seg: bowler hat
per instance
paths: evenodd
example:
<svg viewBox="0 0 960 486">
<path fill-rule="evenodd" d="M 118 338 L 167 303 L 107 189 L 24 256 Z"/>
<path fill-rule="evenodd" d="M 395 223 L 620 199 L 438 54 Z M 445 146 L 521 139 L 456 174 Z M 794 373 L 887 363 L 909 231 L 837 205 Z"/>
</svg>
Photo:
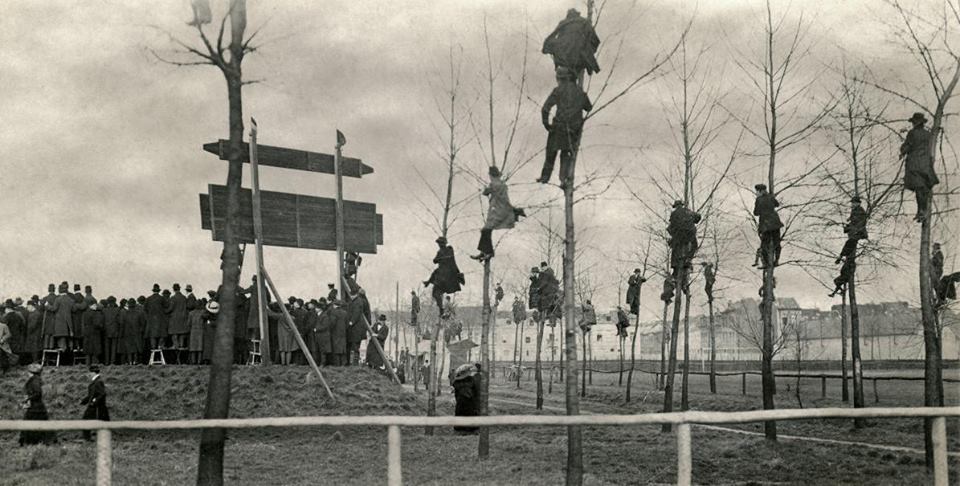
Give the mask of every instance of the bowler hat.
<svg viewBox="0 0 960 486">
<path fill-rule="evenodd" d="M 850 203 L 859 203 L 861 202 L 861 198 L 858 196 L 853 196 L 850 201 L 852 202 Z"/>
<path fill-rule="evenodd" d="M 755 190 L 760 191 L 764 191 L 768 188 L 767 187 L 766 185 L 761 183 L 762 184 L 757 184 L 754 186 Z"/>
<path fill-rule="evenodd" d="M 53 283 L 50 283 L 48 286 L 48 291 L 50 292 L 54 292 L 56 287 Z"/>
<path fill-rule="evenodd" d="M 160 287 L 159 284 L 155 283 L 154 285 L 153 283 L 152 290 L 154 292 L 158 292 L 160 291 Z"/>
<path fill-rule="evenodd" d="M 193 290 L 192 286 L 191 284 L 187 284 L 185 288 L 186 291 L 188 292 L 192 292 Z"/>
<path fill-rule="evenodd" d="M 494 166 L 490 166 L 488 172 L 490 176 L 498 177 L 502 175 L 498 167 Z"/>
<path fill-rule="evenodd" d="M 179 283 L 174 283 L 173 286 L 173 290 L 175 291 L 179 291 L 181 288 Z"/>
<path fill-rule="evenodd" d="M 675 208 L 682 207 L 684 204 L 682 200 L 675 200 L 673 204 L 674 209 Z"/>
<path fill-rule="evenodd" d="M 919 112 L 916 112 L 910 117 L 908 121 L 912 122 L 916 122 L 918 121 L 924 123 L 927 121 L 925 115 Z"/>
<path fill-rule="evenodd" d="M 73 289 L 75 291 L 80 291 L 81 287 L 80 284 L 74 284 Z"/>
<path fill-rule="evenodd" d="M 439 236 L 435 241 L 436 243 L 444 245 L 447 244 L 447 239 L 443 236 Z"/>
</svg>

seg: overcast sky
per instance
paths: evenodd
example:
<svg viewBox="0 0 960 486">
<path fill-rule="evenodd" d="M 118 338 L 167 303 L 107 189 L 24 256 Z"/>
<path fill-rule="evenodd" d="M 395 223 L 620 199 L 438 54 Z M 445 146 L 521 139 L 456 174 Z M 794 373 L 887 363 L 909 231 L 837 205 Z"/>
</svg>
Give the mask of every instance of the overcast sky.
<svg viewBox="0 0 960 486">
<path fill-rule="evenodd" d="M 191 283 L 201 291 L 218 285 L 220 244 L 200 228 L 198 196 L 210 184 L 225 184 L 226 163 L 200 149 L 203 143 L 227 137 L 227 107 L 223 77 L 215 67 L 175 67 L 159 62 L 151 53 L 175 55 L 165 31 L 198 47 L 196 33 L 184 24 L 190 17 L 189 2 L 70 1 L 8 2 L 0 19 L 0 104 L 3 156 L 0 189 L 6 232 L 0 251 L 0 296 L 42 294 L 48 282 L 92 284 L 98 297 L 147 294 L 152 284 Z M 497 79 L 495 85 L 497 153 L 503 153 L 525 53 L 529 62 L 512 160 L 531 160 L 510 181 L 515 204 L 540 207 L 514 231 L 501 233 L 494 273 L 510 292 L 523 287 L 525 270 L 546 258 L 543 224 L 562 222 L 559 188 L 536 185 L 546 135 L 539 123 L 539 105 L 553 86 L 551 61 L 540 53 L 540 44 L 570 6 L 585 9 L 579 2 L 422 0 L 408 1 L 248 1 L 249 33 L 261 27 L 261 49 L 244 60 L 245 79 L 263 81 L 244 88 L 244 112 L 259 121 L 261 143 L 332 153 L 337 127 L 347 135 L 346 155 L 360 158 L 377 170 L 371 177 L 346 180 L 346 198 L 376 203 L 385 220 L 385 243 L 376 255 L 365 256 L 359 279 L 380 309 L 392 308 L 397 282 L 403 300 L 429 274 L 438 230 L 423 205 L 436 205 L 430 191 L 442 188 L 444 138 L 437 106 L 447 79 L 451 49 L 462 63 L 461 113 L 469 113 L 458 134 L 463 145 L 454 198 L 463 201 L 450 236 L 468 280 L 460 305 L 479 304 L 480 266 L 470 259 L 481 223 L 480 184 L 469 172 L 482 174 L 488 160 L 484 33 L 485 18 Z M 663 208 L 676 195 L 663 193 L 650 180 L 668 181 L 678 165 L 669 120 L 677 81 L 669 74 L 639 85 L 588 122 L 578 176 L 594 173 L 599 179 L 582 193 L 599 195 L 577 205 L 578 239 L 598 307 L 615 306 L 622 275 L 641 263 L 648 229 L 662 225 L 649 208 Z M 878 75 L 915 79 L 916 69 L 890 41 L 883 2 L 774 2 L 774 9 L 791 24 L 804 17 L 811 49 L 801 75 L 815 75 L 844 54 L 877 70 Z M 674 44 L 696 3 L 611 1 L 599 20 L 601 73 L 591 81 L 589 95 L 607 101 Z M 704 59 L 713 85 L 727 95 L 726 109 L 745 115 L 751 103 L 744 78 L 733 61 L 760 52 L 763 1 L 704 2 L 697 11 L 689 43 L 691 51 L 710 48 Z M 335 276 L 332 252 L 267 248 L 264 261 L 282 293 L 318 297 Z M 881 272 L 862 291 L 862 300 L 916 300 L 915 252 L 904 253 L 901 269 Z M 334 190 L 333 177 L 264 167 L 260 180 L 264 189 L 330 196 Z M 778 297 L 796 297 L 802 305 L 828 307 L 827 290 L 800 268 L 778 270 Z M 749 191 L 730 183 L 717 192 L 731 218 L 723 232 L 743 238 L 743 249 L 757 242 L 742 200 L 752 204 Z M 723 286 L 725 301 L 754 295 L 761 279 L 740 254 Z M 829 145 L 822 138 L 781 160 L 785 173 L 802 170 L 805 158 Z M 739 129 L 731 122 L 706 157 L 710 165 L 728 156 Z M 733 166 L 741 185 L 763 177 L 755 158 L 743 157 Z M 658 315 L 659 278 L 644 292 L 645 318 Z M 812 105 L 831 87 L 826 74 L 813 91 Z M 599 95 L 618 51 L 620 56 L 603 96 Z M 215 17 L 223 14 L 223 1 L 213 0 Z M 550 252 L 555 268 L 560 264 L 558 245 Z M 241 283 L 248 283 L 252 266 L 245 265 Z M 913 112 L 912 107 L 895 105 L 894 111 Z M 914 211 L 909 197 L 903 211 Z"/>
</svg>

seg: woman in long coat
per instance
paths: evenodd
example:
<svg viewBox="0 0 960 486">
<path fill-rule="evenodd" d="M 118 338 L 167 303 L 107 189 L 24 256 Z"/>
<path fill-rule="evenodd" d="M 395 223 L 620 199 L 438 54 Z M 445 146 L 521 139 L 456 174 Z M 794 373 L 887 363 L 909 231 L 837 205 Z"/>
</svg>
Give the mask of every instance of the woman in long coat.
<svg viewBox="0 0 960 486">
<path fill-rule="evenodd" d="M 482 261 L 494 257 L 494 251 L 492 240 L 492 231 L 496 229 L 512 229 L 519 216 L 525 215 L 522 209 L 517 209 L 513 207 L 510 201 L 506 184 L 501 179 L 500 170 L 495 166 L 491 166 L 488 171 L 490 178 L 490 184 L 484 189 L 483 194 L 489 197 L 490 204 L 485 223 L 481 231 L 478 247 L 480 254 L 470 257 L 476 260 Z"/>
<path fill-rule="evenodd" d="M 200 361 L 203 349 L 203 345 L 204 321 L 203 317 L 204 309 L 202 305 L 188 312 L 188 327 L 189 331 L 188 348 L 192 364 L 200 364 Z"/>
<path fill-rule="evenodd" d="M 220 310 L 219 303 L 215 301 L 210 301 L 205 305 L 202 345 L 201 363 L 208 362 L 212 359 L 214 345 L 215 343 L 216 328 L 219 310 Z"/>
<path fill-rule="evenodd" d="M 25 408 L 25 412 L 23 420 L 49 420 L 49 416 L 43 401 L 42 380 L 41 376 L 42 368 L 39 364 L 34 363 L 26 367 L 29 377 L 24 387 L 26 397 L 23 402 L 23 408 Z M 56 437 L 53 431 L 22 431 L 20 435 L 19 442 L 21 446 L 25 445 L 56 442 Z"/>
</svg>

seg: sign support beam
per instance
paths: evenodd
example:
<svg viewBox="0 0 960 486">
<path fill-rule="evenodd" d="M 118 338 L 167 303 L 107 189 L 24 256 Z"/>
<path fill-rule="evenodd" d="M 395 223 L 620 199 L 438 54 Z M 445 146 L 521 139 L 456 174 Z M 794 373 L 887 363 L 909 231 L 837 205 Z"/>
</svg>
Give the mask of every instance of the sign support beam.
<svg viewBox="0 0 960 486">
<path fill-rule="evenodd" d="M 265 320 L 265 309 L 266 305 L 264 288 L 263 269 L 263 251 L 262 218 L 260 202 L 257 155 L 257 124 L 255 119 L 251 117 L 251 124 L 249 150 L 249 154 L 251 170 L 253 218 L 256 250 L 256 274 L 257 280 L 256 284 L 258 321 L 260 333 L 260 349 L 262 363 L 270 364 L 269 332 Z"/>
</svg>

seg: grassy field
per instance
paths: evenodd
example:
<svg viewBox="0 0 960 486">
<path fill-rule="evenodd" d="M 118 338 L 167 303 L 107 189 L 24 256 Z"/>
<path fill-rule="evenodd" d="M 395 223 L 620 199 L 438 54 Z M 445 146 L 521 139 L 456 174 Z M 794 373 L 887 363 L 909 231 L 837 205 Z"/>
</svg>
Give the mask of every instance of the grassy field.
<svg viewBox="0 0 960 486">
<path fill-rule="evenodd" d="M 794 441 L 771 444 L 761 438 L 694 427 L 694 482 L 701 484 L 926 484 L 922 455 Z M 384 484 L 386 472 L 386 431 L 380 428 L 304 428 L 249 431 L 232 434 L 227 445 L 226 478 L 229 484 Z M 496 428 L 492 430 L 490 460 L 476 459 L 477 437 L 455 435 L 445 427 L 429 438 L 419 429 L 403 429 L 403 471 L 406 484 L 562 485 L 566 449 L 565 430 L 557 427 Z M 336 403 L 324 399 L 320 387 L 309 378 L 307 367 L 237 367 L 231 415 L 241 417 L 297 415 L 423 414 L 425 398 L 400 388 L 368 369 L 328 369 L 325 374 L 340 398 Z M 584 429 L 584 460 L 587 484 L 669 484 L 675 480 L 675 438 L 654 427 L 596 427 Z M 114 419 L 168 419 L 201 416 L 207 373 L 206 368 L 169 366 L 164 368 L 111 368 L 105 372 Z M 115 434 L 114 459 L 114 484 L 159 485 L 189 484 L 195 481 L 198 432 L 124 432 Z M 79 440 L 79 433 L 63 434 L 59 446 L 16 447 L 15 434 L 0 434 L 4 460 L 0 462 L 0 484 L 92 484 L 94 473 L 94 446 Z M 879 423 L 854 435 L 848 423 L 820 421 L 781 424 L 782 433 L 840 437 L 857 441 L 917 446 L 917 423 Z M 46 402 L 54 418 L 78 418 L 86 380 L 81 370 L 58 369 L 45 371 Z M 617 386 L 591 386 L 581 408 L 587 412 L 654 412 L 662 396 L 644 384 L 637 384 L 637 399 L 626 405 Z M 493 384 L 491 408 L 494 414 L 534 414 L 532 383 L 517 391 L 513 385 Z M 759 408 L 756 398 L 696 393 L 691 393 L 691 408 L 727 410 Z M 24 379 L 9 375 L 1 380 L 0 411 L 4 419 L 20 417 L 15 405 Z M 555 386 L 543 413 L 557 413 L 563 406 L 562 386 Z M 440 414 L 452 414 L 453 401 L 445 390 L 439 404 Z M 960 462 L 952 460 L 953 477 L 960 475 Z M 957 448 L 955 422 L 950 433 Z"/>
</svg>

